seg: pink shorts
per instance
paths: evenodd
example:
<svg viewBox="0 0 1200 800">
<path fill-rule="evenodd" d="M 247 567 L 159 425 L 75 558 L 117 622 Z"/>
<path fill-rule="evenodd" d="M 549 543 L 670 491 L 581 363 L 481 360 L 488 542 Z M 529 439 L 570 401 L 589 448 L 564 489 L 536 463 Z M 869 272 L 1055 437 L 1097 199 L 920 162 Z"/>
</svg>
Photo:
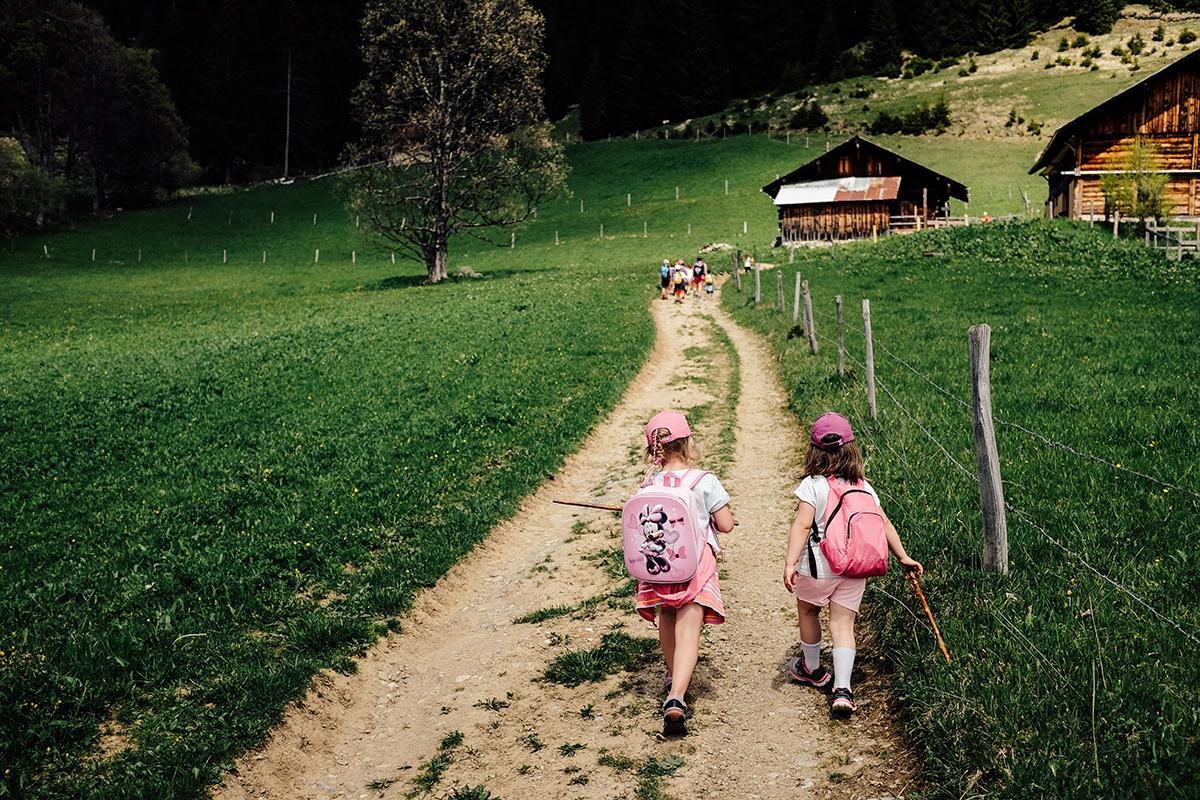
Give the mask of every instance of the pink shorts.
<svg viewBox="0 0 1200 800">
<path fill-rule="evenodd" d="M 818 607 L 826 607 L 831 601 L 856 613 L 859 609 L 866 585 L 866 578 L 845 578 L 817 579 L 807 575 L 796 574 L 795 593 L 796 598 Z"/>
</svg>

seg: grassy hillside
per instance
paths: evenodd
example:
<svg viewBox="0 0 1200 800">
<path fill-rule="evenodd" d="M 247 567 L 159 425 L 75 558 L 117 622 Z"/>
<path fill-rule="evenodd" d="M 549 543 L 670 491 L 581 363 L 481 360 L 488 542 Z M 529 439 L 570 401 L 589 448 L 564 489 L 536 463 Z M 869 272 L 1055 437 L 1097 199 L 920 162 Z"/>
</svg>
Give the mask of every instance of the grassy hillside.
<svg viewBox="0 0 1200 800">
<path fill-rule="evenodd" d="M 1133 242 L 1115 242 L 1099 228 L 1039 222 L 928 233 L 823 252 L 803 251 L 785 273 L 789 290 L 797 270 L 811 283 L 821 350 L 814 356 L 786 313 L 754 305 L 749 291 L 724 295 L 737 317 L 769 337 L 798 417 L 805 421 L 830 408 L 849 414 L 866 448 L 868 473 L 911 553 L 929 569 L 924 585 L 954 659 L 946 666 L 898 574 L 870 585 L 865 610 L 891 652 L 904 716 L 939 796 L 1066 797 L 1191 797 L 1197 794 L 1200 623 L 1193 598 L 1200 587 L 1200 565 L 1187 541 L 1200 522 L 1200 480 L 1195 459 L 1200 411 L 1192 332 L 1200 323 L 1200 285 L 1192 268 L 1179 269 Z M 992 325 L 991 387 L 1006 500 L 1011 574 L 1000 576 L 981 573 L 981 526 L 973 444 L 966 329 L 981 321 Z M 879 419 L 867 420 L 860 304 L 870 298 L 879 389 Z M 846 298 L 848 376 L 838 376 L 834 294 Z M 1049 445 L 1017 424 L 1079 452 Z"/>
<path fill-rule="evenodd" d="M 390 259 L 354 240 L 353 227 L 324 185 L 299 185 L 188 201 L 151 212 L 123 215 L 47 239 L 18 241 L 0 260 L 0 484 L 0 619 L 1 793 L 38 797 L 196 797 L 243 748 L 254 743 L 318 668 L 352 669 L 348 656 L 396 621 L 418 588 L 430 585 L 551 472 L 623 390 L 652 341 L 639 277 L 601 253 L 582 269 L 557 264 L 552 246 L 474 259 L 486 279 L 421 287 L 419 266 Z M 328 257 L 312 264 L 317 245 L 328 248 Z M 352 246 L 368 255 L 351 265 Z"/>
<path fill-rule="evenodd" d="M 468 264 L 487 277 L 435 287 L 420 286 L 422 270 L 361 238 L 326 181 L 198 197 L 15 241 L 0 256 L 0 500 L 0 618 L 0 746 L 6 791 L 42 797 L 198 795 L 236 753 L 258 738 L 319 667 L 350 668 L 346 658 L 402 613 L 417 588 L 431 583 L 548 474 L 624 387 L 649 346 L 651 329 L 644 312 L 662 258 L 693 257 L 700 246 L 719 240 L 766 255 L 776 231 L 776 212 L 759 187 L 824 150 L 824 141 L 754 136 L 704 141 L 626 140 L 568 147 L 573 195 L 543 206 L 537 220 L 517 230 L 515 248 L 454 242 L 451 269 Z M 1046 260 L 1036 247 L 990 287 L 1013 244 L 993 231 L 972 231 L 979 243 L 955 270 L 965 278 L 963 297 L 994 297 L 1022 330 L 1040 324 L 1031 303 L 1062 304 L 1086 316 L 1137 293 L 1129 281 L 1077 300 L 1107 273 L 1070 271 L 1073 256 Z M 882 142 L 972 186 L 972 213 L 1018 211 L 1021 185 L 1040 203 L 1045 189 L 1026 175 L 1032 140 L 944 138 L 883 137 Z M 866 288 L 923 286 L 912 263 L 886 255 L 943 242 L 917 237 L 890 245 L 859 270 L 837 261 Z M 1057 404 L 1088 390 L 1046 371 L 1040 391 Z M 935 320 L 945 294 L 913 292 L 912 318 Z M 1173 350 L 1137 369 L 1173 368 L 1185 387 L 1190 361 Z M 1127 316 L 1148 337 L 1165 316 Z M 1185 307 L 1170 306 L 1181 331 L 1192 320 Z M 1083 347 L 1102 325 L 1096 321 L 1072 344 Z M 912 692 L 912 720 L 929 711 Z M 1022 281 L 1045 290 L 1011 294 Z M 933 731 L 946 743 L 957 728 Z"/>
</svg>

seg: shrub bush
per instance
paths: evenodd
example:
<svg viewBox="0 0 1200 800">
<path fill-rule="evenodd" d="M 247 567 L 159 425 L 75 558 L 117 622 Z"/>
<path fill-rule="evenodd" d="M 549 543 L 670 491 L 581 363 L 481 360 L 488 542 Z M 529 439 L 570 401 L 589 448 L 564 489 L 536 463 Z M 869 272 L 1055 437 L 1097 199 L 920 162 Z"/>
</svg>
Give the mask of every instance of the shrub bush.
<svg viewBox="0 0 1200 800">
<path fill-rule="evenodd" d="M 811 130 L 824 129 L 827 125 L 830 119 L 816 100 L 813 100 L 795 109 L 788 123 L 788 127 L 792 129 Z"/>
<path fill-rule="evenodd" d="M 912 111 L 906 114 L 892 114 L 886 111 L 880 112 L 870 126 L 870 132 L 874 134 L 891 134 L 920 135 L 928 132 L 943 133 L 951 123 L 950 109 L 947 99 L 943 96 L 931 104 L 921 103 Z"/>
</svg>

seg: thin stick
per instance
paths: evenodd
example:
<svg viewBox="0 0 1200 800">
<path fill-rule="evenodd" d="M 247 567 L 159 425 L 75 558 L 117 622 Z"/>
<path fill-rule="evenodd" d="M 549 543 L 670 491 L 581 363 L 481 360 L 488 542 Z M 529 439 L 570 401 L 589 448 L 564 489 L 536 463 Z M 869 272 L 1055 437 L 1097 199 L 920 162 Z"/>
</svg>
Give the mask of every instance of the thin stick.
<svg viewBox="0 0 1200 800">
<path fill-rule="evenodd" d="M 921 589 L 915 573 L 911 572 L 907 572 L 906 577 L 913 587 L 929 621 L 932 627 L 936 637 L 938 645 L 948 664 L 951 660 L 949 652 L 941 635 L 931 610 Z"/>
<path fill-rule="evenodd" d="M 575 501 L 553 500 L 552 503 L 556 504 L 596 509 L 609 511 L 620 512 L 624 511 L 622 506 L 614 506 Z M 740 523 L 736 518 L 733 525 L 738 526 Z"/>
<path fill-rule="evenodd" d="M 551 501 L 556 504 L 582 507 L 619 512 L 624 509 L 619 506 L 612 506 L 582 502 L 558 500 Z"/>
</svg>

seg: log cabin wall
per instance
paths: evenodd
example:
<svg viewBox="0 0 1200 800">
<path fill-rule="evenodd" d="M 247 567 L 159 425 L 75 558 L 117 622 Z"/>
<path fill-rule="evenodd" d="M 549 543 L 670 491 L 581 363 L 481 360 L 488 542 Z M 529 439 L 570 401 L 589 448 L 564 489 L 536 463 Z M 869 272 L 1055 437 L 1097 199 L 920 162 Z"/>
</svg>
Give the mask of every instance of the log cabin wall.
<svg viewBox="0 0 1200 800">
<path fill-rule="evenodd" d="M 874 231 L 882 234 L 888 229 L 891 212 L 888 202 L 844 202 L 780 207 L 780 217 L 782 242 L 822 241 L 832 239 L 869 238 Z"/>
<path fill-rule="evenodd" d="M 1150 141 L 1156 149 L 1169 178 L 1164 197 L 1165 212 L 1171 216 L 1200 216 L 1197 191 L 1200 180 L 1200 162 L 1197 157 L 1200 146 L 1200 61 L 1186 57 L 1177 69 L 1169 68 L 1071 123 L 1075 128 L 1055 163 L 1050 164 L 1047 215 L 1077 218 L 1108 215 L 1101 183 L 1103 174 L 1124 170 L 1136 136 Z"/>
</svg>

